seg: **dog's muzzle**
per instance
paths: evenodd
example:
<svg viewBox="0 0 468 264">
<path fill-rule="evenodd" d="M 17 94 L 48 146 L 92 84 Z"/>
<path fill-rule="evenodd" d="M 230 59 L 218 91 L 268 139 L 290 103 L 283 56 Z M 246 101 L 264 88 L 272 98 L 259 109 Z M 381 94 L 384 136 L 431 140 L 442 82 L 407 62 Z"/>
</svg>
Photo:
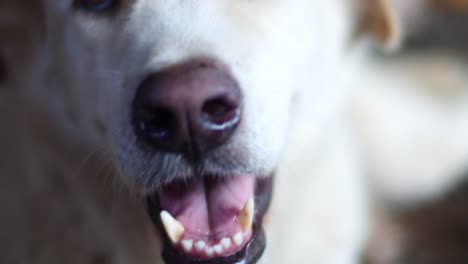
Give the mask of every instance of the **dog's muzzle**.
<svg viewBox="0 0 468 264">
<path fill-rule="evenodd" d="M 265 237 L 262 227 L 262 219 L 269 206 L 272 190 L 272 176 L 232 173 L 227 172 L 222 175 L 211 174 L 198 167 L 210 152 L 226 145 L 235 133 L 242 119 L 243 99 L 238 83 L 224 66 L 210 60 L 197 60 L 162 70 L 147 77 L 138 88 L 133 103 L 132 119 L 134 130 L 142 149 L 149 153 L 168 154 L 177 154 L 193 165 L 193 175 L 173 179 L 147 197 L 147 210 L 156 226 L 164 237 L 163 257 L 167 264 L 213 264 L 256 263 L 265 249 Z"/>
</svg>

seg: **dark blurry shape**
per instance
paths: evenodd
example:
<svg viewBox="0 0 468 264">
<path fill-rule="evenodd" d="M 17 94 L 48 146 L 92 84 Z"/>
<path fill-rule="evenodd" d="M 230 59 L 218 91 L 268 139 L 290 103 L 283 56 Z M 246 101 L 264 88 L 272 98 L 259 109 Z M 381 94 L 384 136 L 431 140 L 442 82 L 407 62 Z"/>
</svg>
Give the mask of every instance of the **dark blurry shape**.
<svg viewBox="0 0 468 264">
<path fill-rule="evenodd" d="M 465 182 L 436 201 L 407 208 L 393 208 L 380 217 L 376 225 L 377 232 L 365 258 L 364 263 L 369 264 L 438 264 L 442 263 L 463 264 L 468 262 L 468 215 L 467 211 L 468 199 L 468 181 Z"/>
<path fill-rule="evenodd" d="M 468 22 L 468 0 L 426 0 L 424 6 L 420 6 L 417 16 L 421 16 L 417 22 L 408 26 L 412 28 L 405 37 L 407 41 L 407 48 L 412 50 L 431 49 L 454 49 L 463 51 L 467 49 L 468 45 L 468 34 L 466 34 L 466 26 Z M 408 19 L 413 21 L 413 18 Z"/>
<path fill-rule="evenodd" d="M 20 41 L 22 37 L 29 32 L 18 32 L 18 30 L 37 30 L 42 26 L 39 22 L 43 14 L 42 5 L 41 1 L 7 0 L 0 0 L 0 31 L 2 34 L 2 39 L 0 40 L 0 44 L 12 40 L 16 40 Z M 29 27 L 30 25 L 34 25 L 34 27 Z"/>
<path fill-rule="evenodd" d="M 402 254 L 400 263 L 423 264 L 432 264 L 441 263 L 460 264 L 468 262 L 468 215 L 467 211 L 468 199 L 468 181 L 465 181 L 462 185 L 458 186 L 455 190 L 447 194 L 440 200 L 408 210 L 404 210 L 396 213 L 397 217 L 397 221 L 403 225 L 407 231 L 406 238 L 406 247 Z"/>
<path fill-rule="evenodd" d="M 7 70 L 6 64 L 10 69 L 13 64 L 21 64 L 28 60 L 34 50 L 33 46 L 37 43 L 39 39 L 43 38 L 43 6 L 41 1 L 11 0 L 0 0 L 0 82 L 5 81 Z"/>
<path fill-rule="evenodd" d="M 92 258 L 90 264 L 110 264 L 111 262 L 110 257 L 107 253 L 103 252 L 97 252 Z"/>
<path fill-rule="evenodd" d="M 428 0 L 431 7 L 435 9 L 443 10 L 462 14 L 467 14 L 468 12 L 468 1 L 466 0 Z"/>
<path fill-rule="evenodd" d="M 76 5 L 79 7 L 84 9 L 90 12 L 101 13 L 106 12 L 112 10 L 116 8 L 120 2 L 121 1 L 111 0 L 78 0 L 80 1 L 76 1 Z"/>
<path fill-rule="evenodd" d="M 0 56 L 0 84 L 4 82 L 5 82 L 7 73 L 6 66 L 4 61 Z"/>
</svg>

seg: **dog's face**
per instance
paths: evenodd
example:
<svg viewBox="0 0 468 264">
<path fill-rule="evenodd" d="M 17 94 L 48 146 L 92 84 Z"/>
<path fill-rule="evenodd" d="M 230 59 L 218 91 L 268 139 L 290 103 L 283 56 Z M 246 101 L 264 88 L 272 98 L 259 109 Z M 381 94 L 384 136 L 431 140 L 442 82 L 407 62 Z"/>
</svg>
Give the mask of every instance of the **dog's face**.
<svg viewBox="0 0 468 264">
<path fill-rule="evenodd" d="M 312 23 L 313 10 L 305 0 L 241 1 L 91 0 L 61 1 L 50 0 L 43 3 L 43 32 L 35 46 L 38 58 L 24 87 L 24 94 L 46 109 L 50 118 L 58 122 L 66 134 L 104 149 L 111 156 L 123 182 L 146 199 L 148 211 L 164 240 L 163 254 L 167 263 L 234 263 L 241 261 L 254 264 L 264 250 L 265 239 L 260 226 L 270 200 L 272 178 L 286 142 L 293 97 L 299 88 L 306 87 L 325 92 L 330 89 L 325 85 L 312 86 L 307 68 L 321 64 L 313 60 L 312 50 L 319 53 L 320 37 L 305 32 L 322 26 Z"/>
<path fill-rule="evenodd" d="M 100 141 L 105 141 L 113 153 L 127 183 L 149 192 L 176 179 L 193 177 L 194 164 L 200 173 L 220 175 L 245 174 L 268 176 L 274 171 L 285 143 L 292 97 L 296 88 L 305 84 L 302 67 L 306 65 L 305 52 L 312 44 L 307 37 L 294 30 L 295 24 L 307 19 L 290 2 L 274 1 L 267 4 L 261 1 L 212 1 L 208 2 L 135 0 L 131 1 L 84 1 L 72 3 L 50 1 L 46 9 L 56 13 L 48 18 L 51 24 L 48 29 L 54 39 L 49 50 L 59 66 L 55 70 L 62 76 L 56 84 L 68 94 L 66 98 L 59 98 L 76 113 L 69 120 L 79 119 L 89 131 L 98 123 L 102 137 L 95 137 Z M 207 137 L 216 137 L 217 133 L 226 133 L 218 143 L 197 136 L 183 135 L 182 126 L 198 126 L 178 117 L 170 116 L 158 124 L 141 116 L 137 111 L 146 111 L 146 115 L 163 116 L 161 112 L 149 108 L 158 108 L 175 115 L 185 111 L 201 111 L 198 107 L 208 106 L 211 99 L 214 107 L 235 108 L 224 111 L 239 111 L 234 131 L 205 131 Z M 194 86 L 185 89 L 186 96 L 194 98 L 196 94 L 202 93 L 199 102 L 181 102 L 180 104 L 195 104 L 193 109 L 181 109 L 167 102 L 149 102 L 154 94 L 177 97 L 179 86 L 189 86 L 190 82 Z M 156 141 L 196 148 L 197 157 L 185 157 L 187 149 L 167 149 Z M 141 131 L 137 127 L 145 124 L 152 129 L 168 130 L 167 138 L 154 138 L 151 131 Z M 220 116 L 228 120 L 213 121 L 214 125 L 222 125 L 232 119 Z M 216 115 L 205 111 L 193 115 Z M 193 146 L 190 140 L 201 141 L 195 143 L 202 146 Z M 291 21 L 291 16 L 301 16 Z M 198 85 L 192 83 L 202 79 Z"/>
<path fill-rule="evenodd" d="M 328 82 L 324 84 L 323 67 L 332 67 L 345 40 L 347 29 L 341 1 L 279 0 L 268 1 L 230 0 L 207 1 L 127 0 L 44 0 L 40 37 L 34 45 L 34 61 L 20 71 L 13 69 L 24 95 L 46 110 L 50 117 L 75 139 L 94 144 L 110 154 L 123 182 L 147 198 L 148 211 L 165 240 L 163 254 L 167 263 L 255 263 L 265 246 L 261 223 L 271 197 L 271 181 L 287 140 L 293 98 L 300 88 L 312 89 L 318 96 L 307 103 L 321 106 L 325 94 L 336 93 Z M 338 13 L 320 13 L 331 9 Z"/>
</svg>

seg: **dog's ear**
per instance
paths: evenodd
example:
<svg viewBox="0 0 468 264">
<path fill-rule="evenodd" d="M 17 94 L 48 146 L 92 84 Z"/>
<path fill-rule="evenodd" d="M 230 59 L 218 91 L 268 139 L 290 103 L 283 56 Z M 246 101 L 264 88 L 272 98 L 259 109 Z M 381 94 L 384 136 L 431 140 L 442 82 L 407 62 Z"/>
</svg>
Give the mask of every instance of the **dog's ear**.
<svg viewBox="0 0 468 264">
<path fill-rule="evenodd" d="M 353 0 L 357 10 L 358 16 L 357 20 L 355 37 L 372 37 L 375 42 L 380 46 L 386 49 L 394 49 L 400 46 L 402 40 L 401 27 L 401 20 L 399 17 L 391 0 Z"/>
</svg>

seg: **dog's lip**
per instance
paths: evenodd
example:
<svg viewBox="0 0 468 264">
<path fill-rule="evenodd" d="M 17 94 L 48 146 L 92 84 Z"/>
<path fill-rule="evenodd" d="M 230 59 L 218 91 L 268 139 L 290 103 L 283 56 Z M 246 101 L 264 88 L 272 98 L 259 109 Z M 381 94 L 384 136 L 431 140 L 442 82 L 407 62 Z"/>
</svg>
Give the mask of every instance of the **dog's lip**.
<svg viewBox="0 0 468 264">
<path fill-rule="evenodd" d="M 251 239 L 247 242 L 241 250 L 229 256 L 205 259 L 201 259 L 188 256 L 178 248 L 176 248 L 167 236 L 160 218 L 160 214 L 162 210 L 159 199 L 157 195 L 148 196 L 146 203 L 147 211 L 153 222 L 158 229 L 163 239 L 163 243 L 162 256 L 166 264 L 233 264 L 237 263 L 252 264 L 256 263 L 262 255 L 266 246 L 265 234 L 262 228 L 263 217 L 268 209 L 271 201 L 273 185 L 273 176 L 257 178 L 255 189 L 255 199 L 256 209 L 252 231 L 253 231 Z"/>
</svg>

